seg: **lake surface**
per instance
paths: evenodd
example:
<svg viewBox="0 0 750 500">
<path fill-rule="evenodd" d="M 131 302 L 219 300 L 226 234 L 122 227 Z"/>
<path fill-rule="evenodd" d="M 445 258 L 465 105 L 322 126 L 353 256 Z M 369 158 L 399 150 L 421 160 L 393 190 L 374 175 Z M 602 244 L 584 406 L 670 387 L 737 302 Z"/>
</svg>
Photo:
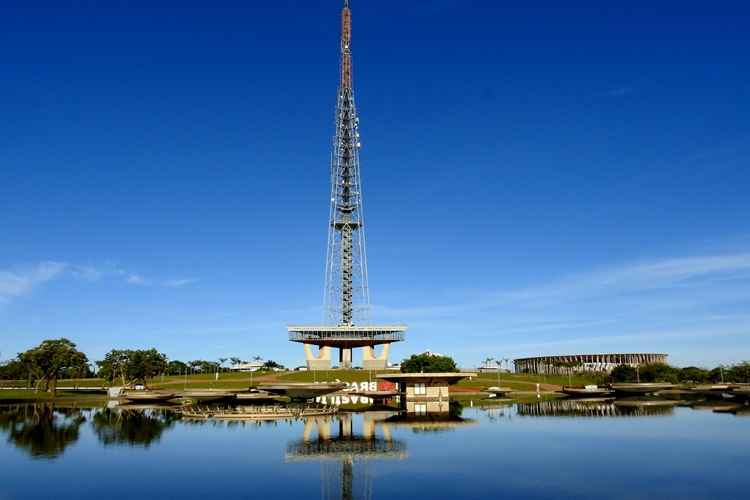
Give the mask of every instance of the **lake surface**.
<svg viewBox="0 0 750 500">
<path fill-rule="evenodd" d="M 180 420 L 173 412 L 160 410 L 82 409 L 32 405 L 0 406 L 0 499 L 54 498 L 58 499 L 247 498 L 487 499 L 492 498 L 555 499 L 574 498 L 618 499 L 657 498 L 663 499 L 748 498 L 750 490 L 750 417 L 682 407 L 626 407 L 609 404 L 584 405 L 568 402 L 542 402 L 484 409 L 466 404 L 459 416 L 406 418 L 391 412 L 341 413 L 334 417 L 262 423 L 234 423 Z"/>
</svg>

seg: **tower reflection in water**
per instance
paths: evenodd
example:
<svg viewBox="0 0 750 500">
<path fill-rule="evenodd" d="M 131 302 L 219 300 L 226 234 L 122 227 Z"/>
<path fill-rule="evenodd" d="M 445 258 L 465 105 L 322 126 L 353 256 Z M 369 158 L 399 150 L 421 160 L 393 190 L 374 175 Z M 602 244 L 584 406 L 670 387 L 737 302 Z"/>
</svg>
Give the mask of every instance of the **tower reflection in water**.
<svg viewBox="0 0 750 500">
<path fill-rule="evenodd" d="M 381 460 L 404 460 L 407 456 L 405 443 L 392 437 L 391 425 L 383 420 L 394 415 L 394 412 L 369 412 L 361 415 L 361 430 L 355 431 L 354 414 L 341 414 L 336 417 L 311 417 L 305 420 L 302 439 L 288 442 L 285 457 L 287 463 L 312 460 L 321 462 L 321 496 L 326 499 L 341 498 L 342 500 L 354 498 L 354 482 L 361 484 L 362 498 L 371 498 L 373 491 L 373 479 L 370 466 L 370 461 Z M 355 470 L 355 464 L 360 464 L 359 471 Z M 356 472 L 360 476 L 354 480 Z"/>
</svg>

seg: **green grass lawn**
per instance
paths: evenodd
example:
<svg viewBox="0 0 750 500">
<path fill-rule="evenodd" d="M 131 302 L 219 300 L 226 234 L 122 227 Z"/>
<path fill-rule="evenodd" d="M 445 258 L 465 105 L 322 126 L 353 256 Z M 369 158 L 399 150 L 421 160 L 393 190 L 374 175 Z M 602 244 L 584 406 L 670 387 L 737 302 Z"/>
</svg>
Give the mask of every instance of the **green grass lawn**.
<svg viewBox="0 0 750 500">
<path fill-rule="evenodd" d="M 35 401 L 76 402 L 102 402 L 106 401 L 106 394 L 99 393 L 97 394 L 89 394 L 74 392 L 58 391 L 54 397 L 51 393 L 41 392 L 36 392 L 32 390 L 6 390 L 0 392 L 0 403 L 27 402 Z"/>
<path fill-rule="evenodd" d="M 262 383 L 285 382 L 333 382 L 337 380 L 345 382 L 374 381 L 376 374 L 390 371 L 341 370 L 320 371 L 238 373 L 234 372 L 220 373 L 217 381 L 215 374 L 197 374 L 185 376 L 170 376 L 158 377 L 150 381 L 148 385 L 152 388 L 179 391 L 185 389 L 209 389 L 244 390 Z M 535 393 L 537 383 L 542 384 L 541 391 L 553 391 L 565 384 L 582 385 L 596 382 L 595 377 L 578 375 L 570 378 L 563 376 L 548 376 L 517 374 L 501 374 L 499 382 L 496 374 L 479 374 L 475 377 L 461 381 L 452 394 L 457 396 L 462 392 L 478 392 L 492 386 L 504 386 L 520 392 Z M 37 393 L 33 391 L 0 391 L 0 399 L 14 398 L 23 399 L 46 399 L 52 396 L 45 393 Z M 58 387 L 95 387 L 108 385 L 101 379 L 58 380 Z M 58 399 L 75 396 L 76 398 L 103 397 L 103 395 L 93 395 L 59 392 Z M 25 381 L 0 381 L 1 386 L 25 386 Z"/>
<path fill-rule="evenodd" d="M 104 380 L 96 378 L 91 378 L 89 379 L 72 379 L 58 380 L 58 386 L 65 387 L 75 386 L 82 387 L 102 387 L 107 385 Z M 27 383 L 27 380 L 0 380 L 0 387 L 26 387 Z"/>
<path fill-rule="evenodd" d="M 378 371 L 352 370 L 322 370 L 320 371 L 312 371 L 286 372 L 278 374 L 278 380 L 286 382 L 318 382 L 322 381 L 329 382 L 333 382 L 337 380 L 344 382 L 351 382 L 374 381 L 376 380 L 375 376 L 379 373 L 388 373 L 384 370 Z"/>
<path fill-rule="evenodd" d="M 596 377 L 587 375 L 575 375 L 570 377 L 564 376 L 549 376 L 522 374 L 506 374 L 501 373 L 498 381 L 498 375 L 494 373 L 481 373 L 470 380 L 466 379 L 457 384 L 462 387 L 475 387 L 480 386 L 484 388 L 492 386 L 498 386 L 509 387 L 516 390 L 535 390 L 536 384 L 539 383 L 544 387 L 568 385 L 583 385 L 596 383 Z"/>
</svg>

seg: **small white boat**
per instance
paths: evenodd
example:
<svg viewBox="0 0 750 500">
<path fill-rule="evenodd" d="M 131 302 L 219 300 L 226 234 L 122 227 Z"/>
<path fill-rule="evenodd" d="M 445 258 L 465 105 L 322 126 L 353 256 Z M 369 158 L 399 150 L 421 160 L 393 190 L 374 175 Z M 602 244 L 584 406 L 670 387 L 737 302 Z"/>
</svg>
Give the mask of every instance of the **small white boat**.
<svg viewBox="0 0 750 500">
<path fill-rule="evenodd" d="M 500 387 L 494 386 L 488 388 L 483 391 L 489 393 L 493 397 L 500 397 L 500 398 L 504 397 L 512 391 L 512 389 L 508 387 Z"/>
<path fill-rule="evenodd" d="M 175 398 L 176 394 L 172 392 L 143 390 L 139 391 L 128 391 L 120 396 L 128 401 L 141 403 L 154 402 L 163 402 Z"/>
</svg>

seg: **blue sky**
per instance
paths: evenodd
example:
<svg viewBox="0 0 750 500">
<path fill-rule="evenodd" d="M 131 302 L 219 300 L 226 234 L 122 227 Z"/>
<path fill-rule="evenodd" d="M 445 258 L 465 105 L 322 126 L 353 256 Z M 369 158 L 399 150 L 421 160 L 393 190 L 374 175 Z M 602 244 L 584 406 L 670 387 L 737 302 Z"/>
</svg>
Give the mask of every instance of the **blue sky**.
<svg viewBox="0 0 750 500">
<path fill-rule="evenodd" d="M 354 0 L 354 77 L 363 141 L 361 156 L 374 321 L 409 324 L 408 341 L 393 348 L 393 359 L 428 349 L 453 355 L 468 367 L 485 358 L 581 352 L 657 351 L 670 353 L 672 363 L 710 365 L 750 359 L 750 44 L 746 22 L 750 9 L 740 2 L 626 2 L 605 7 L 599 2 L 526 2 Z M 4 2 L 0 18 L 0 311 L 0 351 L 4 359 L 49 337 L 68 336 L 95 360 L 114 347 L 156 347 L 177 359 L 262 356 L 293 365 L 302 363 L 301 347 L 286 341 L 285 324 L 320 322 L 328 208 L 328 161 L 338 67 L 338 0 L 263 2 L 89 2 Z"/>
</svg>

